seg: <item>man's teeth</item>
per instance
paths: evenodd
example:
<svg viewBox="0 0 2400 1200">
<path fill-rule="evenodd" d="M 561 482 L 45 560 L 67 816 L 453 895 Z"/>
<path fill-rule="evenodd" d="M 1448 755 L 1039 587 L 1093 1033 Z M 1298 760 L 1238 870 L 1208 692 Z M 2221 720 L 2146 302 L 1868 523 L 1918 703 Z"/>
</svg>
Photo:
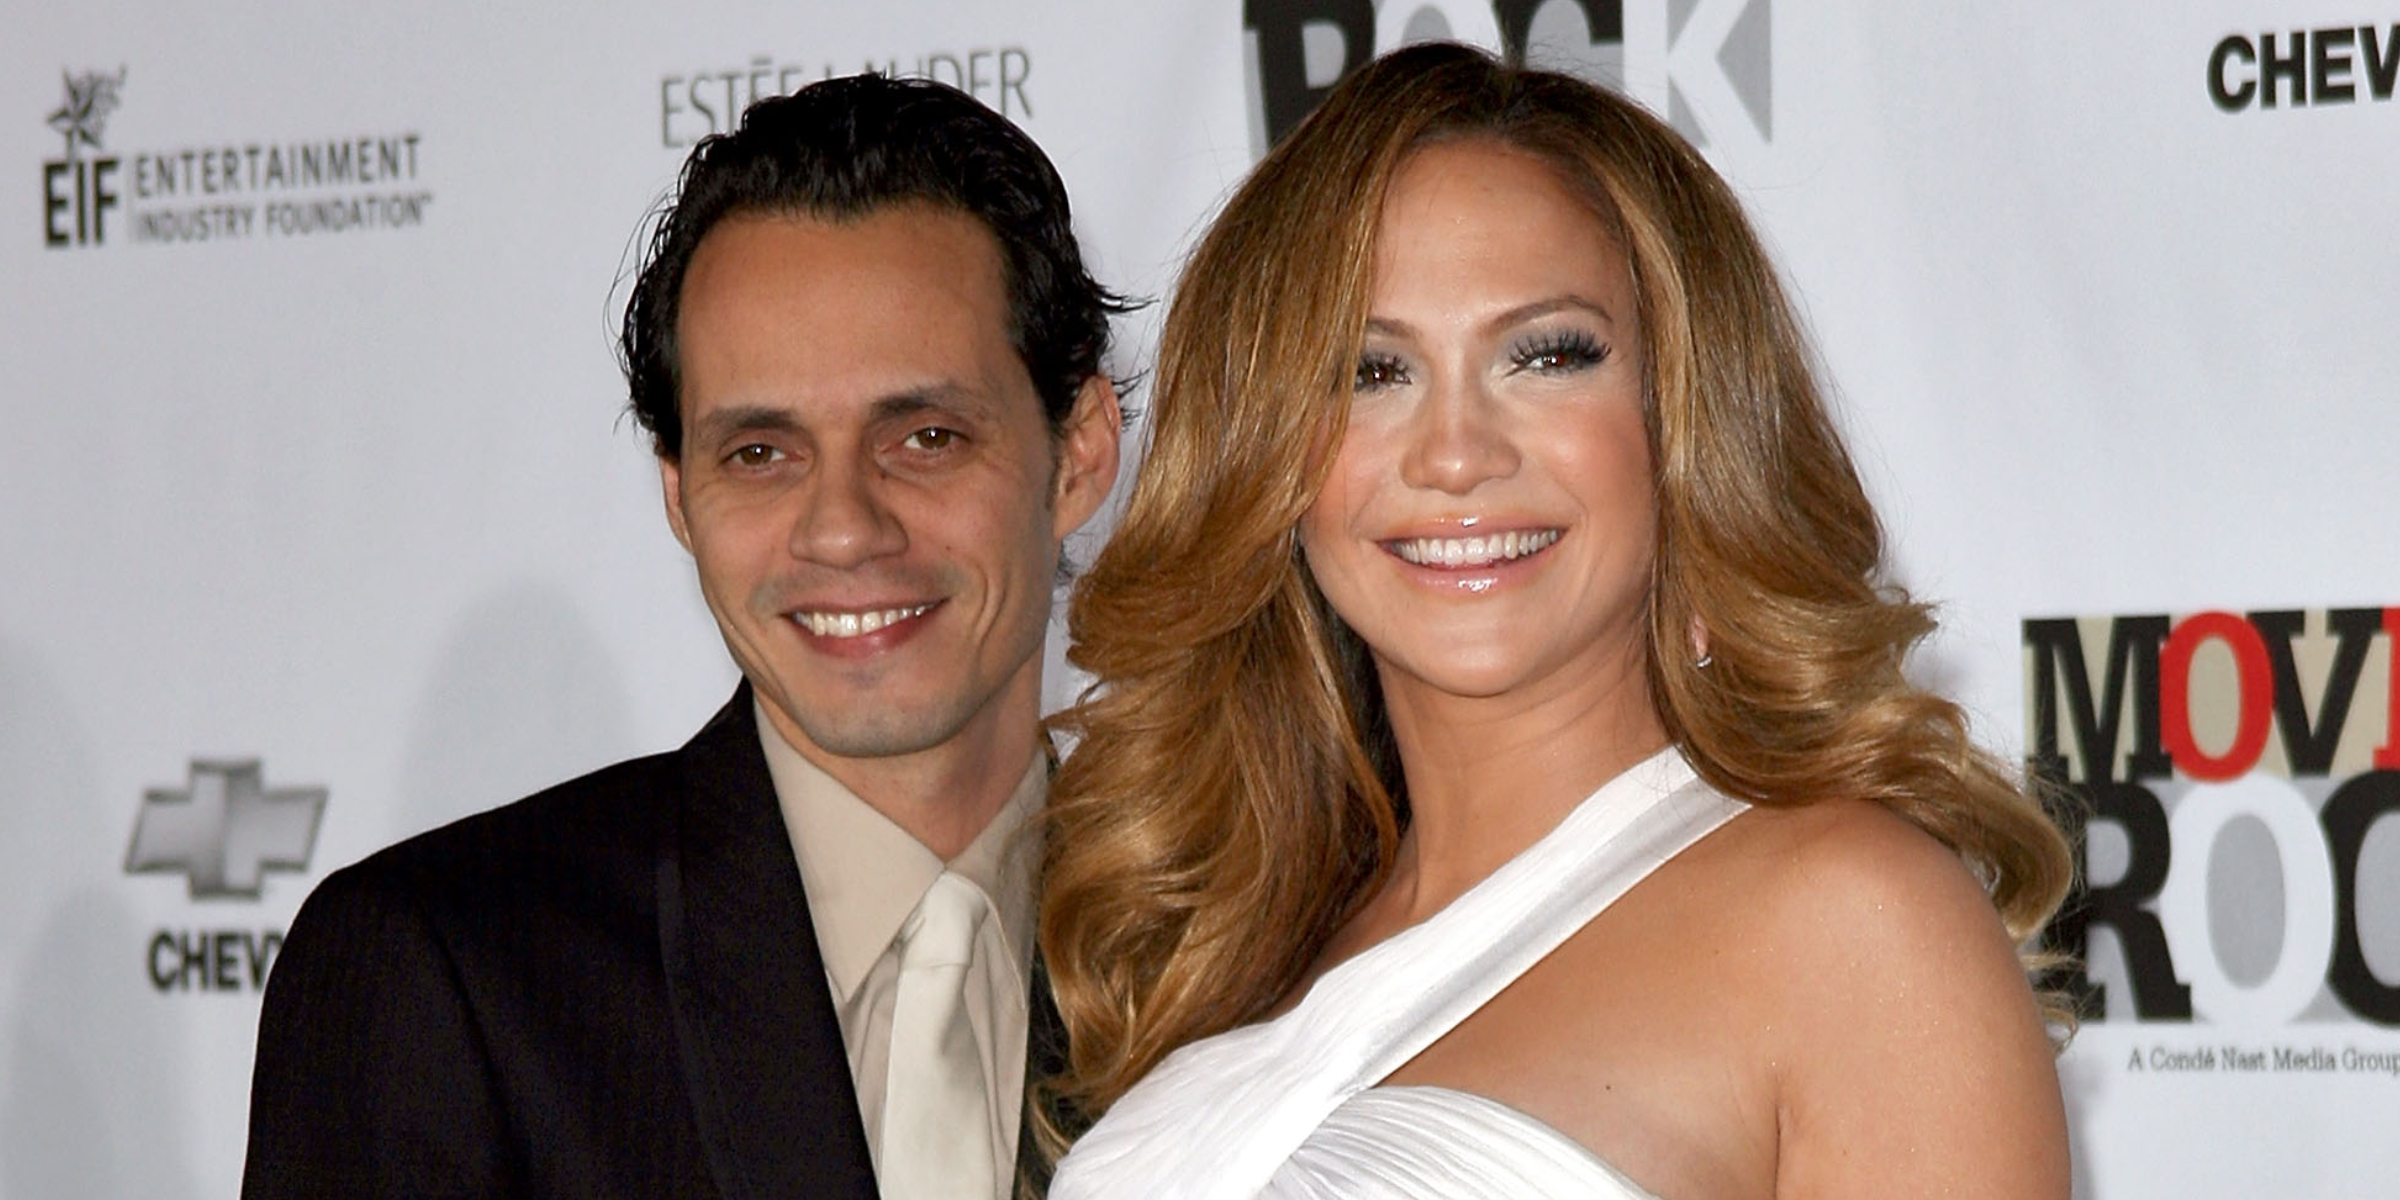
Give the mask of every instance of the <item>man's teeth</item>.
<svg viewBox="0 0 2400 1200">
<path fill-rule="evenodd" d="M 847 638 L 875 632 L 885 627 L 928 612 L 933 605 L 926 604 L 908 607 L 860 612 L 819 612 L 801 611 L 793 613 L 793 619 L 806 627 L 814 634 L 821 637 Z"/>
<path fill-rule="evenodd" d="M 1559 538 L 1556 528 L 1536 531 L 1513 531 L 1473 537 L 1400 539 L 1390 544 L 1399 557 L 1412 564 L 1451 567 L 1486 565 L 1527 556 L 1546 548 Z"/>
</svg>

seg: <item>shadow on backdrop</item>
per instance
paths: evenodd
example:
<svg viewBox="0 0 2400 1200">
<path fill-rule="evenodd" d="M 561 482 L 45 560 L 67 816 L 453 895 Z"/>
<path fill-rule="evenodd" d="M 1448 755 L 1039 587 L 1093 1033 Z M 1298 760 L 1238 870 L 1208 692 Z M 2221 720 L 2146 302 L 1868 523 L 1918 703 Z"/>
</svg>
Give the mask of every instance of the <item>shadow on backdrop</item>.
<svg viewBox="0 0 2400 1200">
<path fill-rule="evenodd" d="M 605 644 L 566 590 L 546 581 L 528 580 L 501 588 L 463 611 L 444 640 L 415 709 L 399 766 L 387 842 L 505 803 L 628 756 L 660 748 L 633 745 L 631 708 L 623 681 Z"/>
<path fill-rule="evenodd" d="M 0 819 L 22 882 L 0 917 L 0 951 L 15 959 L 5 1084 L 0 1084 L 0 1195 L 11 1199 L 107 1197 L 177 1200 L 194 1194 L 184 1078 L 189 1068 L 158 995 L 144 976 L 145 928 L 123 894 L 122 863 L 137 798 L 101 795 L 95 750 L 52 671 L 21 643 L 0 638 Z M 24 890 L 26 877 L 49 883 L 63 876 L 75 882 Z"/>
<path fill-rule="evenodd" d="M 2068 1121 L 2072 1196 L 2077 1200 L 2099 1200 L 2091 1173 L 2087 1150 L 2092 1143 L 2090 1114 L 2107 1107 L 2108 1064 L 2087 1056 L 2062 1060 L 2060 1064 L 2061 1084 L 2068 1101 Z"/>
</svg>

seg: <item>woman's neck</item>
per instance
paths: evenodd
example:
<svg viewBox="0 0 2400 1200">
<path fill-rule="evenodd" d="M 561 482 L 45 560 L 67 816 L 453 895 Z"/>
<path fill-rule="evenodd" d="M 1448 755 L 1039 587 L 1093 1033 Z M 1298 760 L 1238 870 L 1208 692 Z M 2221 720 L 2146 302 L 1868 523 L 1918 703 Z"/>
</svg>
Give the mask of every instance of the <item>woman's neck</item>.
<svg viewBox="0 0 2400 1200">
<path fill-rule="evenodd" d="M 1669 740 L 1651 701 L 1639 653 L 1563 680 L 1541 682 L 1494 697 L 1450 695 L 1386 665 L 1380 669 L 1383 694 L 1407 785 L 1411 818 L 1384 895 L 1412 923 L 1437 910 L 1542 837 L 1600 785 L 1658 751 Z"/>
</svg>

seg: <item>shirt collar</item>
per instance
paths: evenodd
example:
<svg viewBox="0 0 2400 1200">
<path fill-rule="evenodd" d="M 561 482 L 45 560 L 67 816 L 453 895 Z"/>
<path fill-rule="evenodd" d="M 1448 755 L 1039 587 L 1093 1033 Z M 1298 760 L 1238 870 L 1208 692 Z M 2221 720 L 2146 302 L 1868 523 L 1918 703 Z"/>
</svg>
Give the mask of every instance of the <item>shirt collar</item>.
<svg viewBox="0 0 2400 1200">
<path fill-rule="evenodd" d="M 947 865 L 916 839 L 794 749 L 774 730 L 760 701 L 754 699 L 760 739 L 788 836 L 794 847 L 819 947 L 836 997 L 847 1004 L 935 880 L 946 868 L 978 885 L 990 900 L 1009 962 L 1020 982 L 1027 978 L 1034 937 L 1035 902 L 1033 886 L 1039 863 L 1039 814 L 1047 791 L 1048 757 L 1035 746 L 1014 790 L 989 825 Z"/>
</svg>

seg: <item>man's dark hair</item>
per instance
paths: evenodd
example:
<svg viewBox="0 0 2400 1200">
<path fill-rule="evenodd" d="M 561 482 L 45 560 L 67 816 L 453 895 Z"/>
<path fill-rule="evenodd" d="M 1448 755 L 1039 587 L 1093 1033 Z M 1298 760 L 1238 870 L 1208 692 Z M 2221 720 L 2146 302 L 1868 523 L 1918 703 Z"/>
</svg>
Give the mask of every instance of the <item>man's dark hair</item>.
<svg viewBox="0 0 2400 1200">
<path fill-rule="evenodd" d="M 691 257 L 707 233 L 728 216 L 763 213 L 847 221 L 899 203 L 925 203 L 976 217 L 994 236 L 1001 255 L 1011 337 L 1054 432 L 1062 427 L 1084 382 L 1100 371 L 1109 340 L 1109 317 L 1127 306 L 1088 274 L 1075 238 L 1065 188 L 1052 164 L 1028 136 L 989 108 L 954 88 L 934 82 L 866 74 L 828 80 L 750 106 L 735 132 L 704 137 L 694 148 L 650 238 L 625 313 L 619 348 L 634 414 L 663 458 L 679 459 L 681 447 L 677 334 L 681 290 Z"/>
</svg>

